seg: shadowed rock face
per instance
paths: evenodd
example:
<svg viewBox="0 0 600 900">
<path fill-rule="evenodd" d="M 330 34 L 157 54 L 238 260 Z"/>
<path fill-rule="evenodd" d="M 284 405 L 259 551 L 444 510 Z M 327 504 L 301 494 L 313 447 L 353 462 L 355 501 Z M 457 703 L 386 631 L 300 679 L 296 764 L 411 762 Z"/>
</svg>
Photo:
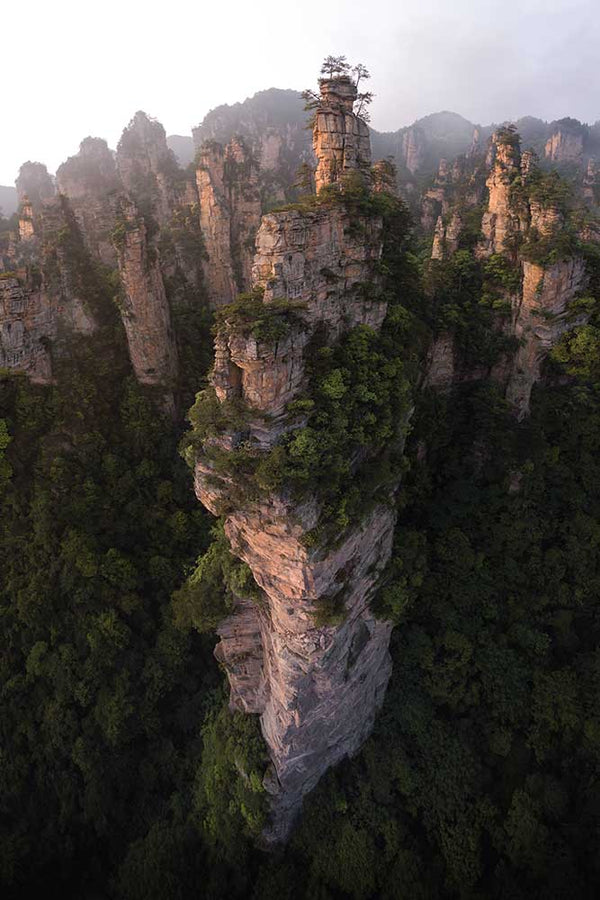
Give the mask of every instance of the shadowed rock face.
<svg viewBox="0 0 600 900">
<path fill-rule="evenodd" d="M 286 840 L 304 798 L 330 766 L 358 750 L 370 731 L 390 677 L 391 663 L 388 648 L 391 624 L 375 619 L 368 606 L 391 554 L 395 517 L 393 507 L 378 505 L 361 523 L 347 529 L 335 546 L 305 546 L 305 536 L 317 526 L 321 511 L 318 497 L 310 495 L 300 503 L 275 492 L 252 501 L 241 501 L 225 515 L 225 532 L 233 553 L 248 564 L 264 598 L 258 606 L 240 598 L 233 615 L 221 623 L 216 654 L 227 670 L 233 708 L 260 714 L 262 731 L 273 763 L 264 781 L 271 800 L 271 819 L 263 837 L 268 844 Z M 259 341 L 232 317 L 223 322 L 217 334 L 213 385 L 220 402 L 239 396 L 255 413 L 246 429 L 262 449 L 271 447 L 289 424 L 285 409 L 306 385 L 304 349 L 317 329 L 324 330 L 331 345 L 352 326 L 364 324 L 379 330 L 386 312 L 386 303 L 366 298 L 361 286 L 378 287 L 376 265 L 382 250 L 382 222 L 376 218 L 351 218 L 341 204 L 331 204 L 305 212 L 293 210 L 265 215 L 257 235 L 253 274 L 253 286 L 264 289 L 263 304 L 286 300 L 299 305 L 287 335 L 277 340 Z M 194 474 L 197 497 L 217 515 L 231 483 L 216 477 L 208 458 L 199 456 Z M 347 135 L 361 134 L 351 110 L 320 114 L 326 127 L 328 115 L 343 119 Z M 330 184 L 332 154 L 320 152 L 320 184 Z M 344 612 L 330 622 L 318 616 L 324 602 L 338 603 Z M 360 169 L 358 154 L 341 149 L 344 172 Z M 225 450 L 236 445 L 236 434 L 231 432 L 218 439 Z M 337 132 L 320 133 L 317 124 L 314 143 L 323 150 L 325 137 Z M 352 104 L 351 96 L 342 98 L 339 105 Z"/>
<path fill-rule="evenodd" d="M 62 164 L 57 171 L 57 182 L 60 192 L 66 195 L 69 199 L 88 249 L 106 265 L 115 267 L 117 261 L 116 252 L 111 240 L 111 233 L 114 227 L 117 209 L 117 197 L 122 188 L 118 177 L 114 156 L 103 139 L 89 137 L 81 142 L 79 153 Z"/>
<path fill-rule="evenodd" d="M 0 365 L 23 372 L 34 382 L 47 383 L 52 379 L 51 356 L 69 356 L 71 334 L 92 334 L 98 325 L 89 301 L 89 286 L 84 273 L 94 265 L 87 251 L 73 211 L 65 197 L 56 196 L 34 207 L 27 199 L 21 205 L 18 240 L 16 234 L 5 247 L 0 246 L 0 270 L 8 273 L 0 279 Z"/>
<path fill-rule="evenodd" d="M 44 200 L 52 198 L 55 193 L 54 184 L 45 165 L 37 162 L 26 162 L 21 167 L 16 182 L 17 195 L 20 204 L 27 199 L 36 210 L 40 208 Z"/>
<path fill-rule="evenodd" d="M 254 241 L 261 217 L 261 203 L 258 166 L 242 139 L 234 138 L 224 147 L 215 142 L 209 142 L 200 150 L 196 178 L 200 209 L 200 225 L 207 257 L 204 264 L 204 276 L 211 305 L 217 307 L 230 303 L 237 294 L 250 289 Z"/>
<path fill-rule="evenodd" d="M 33 383 L 48 383 L 51 378 L 51 361 L 44 341 L 53 331 L 50 307 L 46 304 L 40 291 L 29 290 L 16 278 L 2 278 L 0 282 L 0 366 L 25 372 Z"/>
</svg>

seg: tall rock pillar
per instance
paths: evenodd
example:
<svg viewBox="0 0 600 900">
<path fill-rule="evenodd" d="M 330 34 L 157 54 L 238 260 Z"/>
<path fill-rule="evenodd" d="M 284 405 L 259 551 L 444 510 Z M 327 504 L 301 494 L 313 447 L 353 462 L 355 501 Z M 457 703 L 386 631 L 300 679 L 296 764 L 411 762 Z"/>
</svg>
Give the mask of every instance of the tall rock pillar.
<svg viewBox="0 0 600 900">
<path fill-rule="evenodd" d="M 352 112 L 357 98 L 357 88 L 349 76 L 320 80 L 320 102 L 316 110 L 313 138 L 313 146 L 317 162 L 317 168 L 315 178 L 317 194 L 325 186 L 333 184 L 341 184 L 344 177 L 353 172 L 368 169 L 371 158 L 369 131 L 366 122 Z"/>
<path fill-rule="evenodd" d="M 196 495 L 211 512 L 224 515 L 224 527 L 232 552 L 249 566 L 263 599 L 256 605 L 241 597 L 233 615 L 220 624 L 217 657 L 224 664 L 230 683 L 232 708 L 260 714 L 262 731 L 272 763 L 264 784 L 270 796 L 271 816 L 264 838 L 272 844 L 286 839 L 306 795 L 329 767 L 357 751 L 371 730 L 392 669 L 388 646 L 392 624 L 375 618 L 369 606 L 391 554 L 395 517 L 393 505 L 372 499 L 369 512 L 361 520 L 342 526 L 333 544 L 327 543 L 319 528 L 325 510 L 316 489 L 298 499 L 284 486 L 245 497 L 235 471 L 223 471 L 223 456 L 245 446 L 259 458 L 277 446 L 282 435 L 306 426 L 306 417 L 289 407 L 308 389 L 307 350 L 317 335 L 332 348 L 347 331 L 362 325 L 378 332 L 388 309 L 380 291 L 378 264 L 382 250 L 382 219 L 376 216 L 350 214 L 343 202 L 343 174 L 362 169 L 369 155 L 367 127 L 352 111 L 355 88 L 346 78 L 322 83 L 323 103 L 318 112 L 314 134 L 318 188 L 340 181 L 340 198 L 328 198 L 307 212 L 292 210 L 266 215 L 258 231 L 253 272 L 256 306 L 231 307 L 218 326 L 212 389 L 225 412 L 233 399 L 247 407 L 248 421 L 205 440 L 195 460 Z M 357 464 L 365 448 L 356 447 Z M 323 615 L 323 609 L 335 610 L 335 615 Z M 222 463 L 215 465 L 215 449 Z"/>
</svg>

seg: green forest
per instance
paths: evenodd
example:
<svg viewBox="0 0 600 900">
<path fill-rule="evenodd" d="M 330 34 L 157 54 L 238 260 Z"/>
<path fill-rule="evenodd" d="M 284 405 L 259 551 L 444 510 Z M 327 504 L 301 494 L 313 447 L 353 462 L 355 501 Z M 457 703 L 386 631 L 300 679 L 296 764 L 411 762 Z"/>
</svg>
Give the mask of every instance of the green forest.
<svg viewBox="0 0 600 900">
<path fill-rule="evenodd" d="M 300 494 L 316 471 L 326 487 L 330 517 L 343 527 L 362 503 L 344 461 L 349 445 L 381 446 L 411 402 L 414 407 L 403 455 L 392 471 L 402 473 L 393 559 L 375 610 L 396 622 L 392 637 L 393 676 L 373 733 L 356 757 L 329 771 L 309 797 L 289 844 L 275 851 L 262 850 L 259 837 L 268 812 L 262 779 L 268 761 L 256 717 L 229 713 L 224 676 L 213 657 L 215 624 L 228 608 L 228 589 L 248 585 L 248 572 L 231 557 L 219 526 L 193 496 L 190 473 L 178 449 L 190 423 L 162 414 L 158 396 L 134 380 L 109 284 L 95 292 L 94 302 L 105 314 L 97 334 L 78 337 L 49 387 L 31 385 L 23 375 L 0 371 L 0 667 L 1 764 L 0 875 L 4 898 L 38 897 L 42 891 L 85 900 L 183 900 L 191 897 L 296 900 L 385 900 L 593 898 L 600 883 L 600 391 L 600 289 L 594 277 L 586 301 L 590 321 L 566 335 L 545 364 L 545 379 L 534 391 L 530 417 L 518 423 L 492 379 L 467 380 L 445 394 L 418 384 L 418 372 L 430 335 L 450 328 L 468 364 L 489 366 L 512 346 L 496 327 L 493 303 L 515 273 L 499 258 L 479 261 L 468 244 L 432 271 L 402 204 L 395 202 L 387 215 L 386 274 L 390 308 L 381 336 L 356 328 L 331 353 L 313 345 L 310 374 L 316 412 L 302 437 L 290 438 L 278 460 L 251 477 L 270 489 L 286 478 Z M 184 351 L 209 365 L 212 338 L 202 315 Z M 201 401 L 190 412 L 191 428 L 207 426 Z M 378 413 L 364 422 L 369 403 Z"/>
</svg>

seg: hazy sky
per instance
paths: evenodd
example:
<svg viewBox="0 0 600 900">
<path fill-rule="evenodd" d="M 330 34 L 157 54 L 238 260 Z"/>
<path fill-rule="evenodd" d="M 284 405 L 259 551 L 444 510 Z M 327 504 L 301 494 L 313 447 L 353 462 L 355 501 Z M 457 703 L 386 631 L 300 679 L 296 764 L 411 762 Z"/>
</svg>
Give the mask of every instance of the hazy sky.
<svg viewBox="0 0 600 900">
<path fill-rule="evenodd" d="M 198 0 L 194 2 L 141 0 L 3 0 L 0 6 L 0 40 L 2 67 L 2 133 L 0 139 L 0 184 L 12 184 L 21 162 L 28 159 L 44 161 L 52 173 L 86 135 L 105 137 L 113 148 L 132 114 L 140 108 L 162 121 L 168 133 L 186 134 L 215 105 L 235 102 L 269 86 L 303 88 L 313 83 L 323 57 L 332 52 L 366 64 L 372 72 L 371 88 L 377 95 L 372 108 L 372 127 L 390 131 L 429 113 L 448 108 L 478 122 L 500 121 L 530 113 L 550 120 L 568 115 L 590 122 L 600 119 L 600 13 L 597 0 L 322 0 Z"/>
</svg>

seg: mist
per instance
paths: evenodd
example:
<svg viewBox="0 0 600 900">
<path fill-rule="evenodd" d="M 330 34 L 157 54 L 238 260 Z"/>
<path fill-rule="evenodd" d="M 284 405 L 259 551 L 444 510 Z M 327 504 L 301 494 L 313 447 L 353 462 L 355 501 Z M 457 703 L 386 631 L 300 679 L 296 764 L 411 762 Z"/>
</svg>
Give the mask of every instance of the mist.
<svg viewBox="0 0 600 900">
<path fill-rule="evenodd" d="M 161 120 L 168 134 L 188 134 L 210 109 L 222 103 L 234 103 L 270 86 L 300 89 L 313 84 L 325 54 L 345 54 L 352 62 L 361 61 L 372 71 L 372 126 L 379 130 L 394 130 L 432 112 L 448 109 L 482 125 L 530 115 L 550 120 L 568 115 L 590 123 L 600 118 L 597 49 L 600 39 L 600 20 L 593 0 L 481 0 L 476 5 L 468 0 L 408 0 L 372 0 L 367 4 L 306 0 L 301 6 L 266 0 L 192 5 L 176 0 L 169 3 L 109 0 L 94 7 L 69 0 L 4 4 L 1 14 L 4 82 L 2 139 L 0 143 L 0 184 L 12 184 L 22 162 L 28 159 L 44 162 L 52 172 L 76 149 L 86 135 L 102 136 L 114 147 L 122 130 L 138 108 Z"/>
</svg>

